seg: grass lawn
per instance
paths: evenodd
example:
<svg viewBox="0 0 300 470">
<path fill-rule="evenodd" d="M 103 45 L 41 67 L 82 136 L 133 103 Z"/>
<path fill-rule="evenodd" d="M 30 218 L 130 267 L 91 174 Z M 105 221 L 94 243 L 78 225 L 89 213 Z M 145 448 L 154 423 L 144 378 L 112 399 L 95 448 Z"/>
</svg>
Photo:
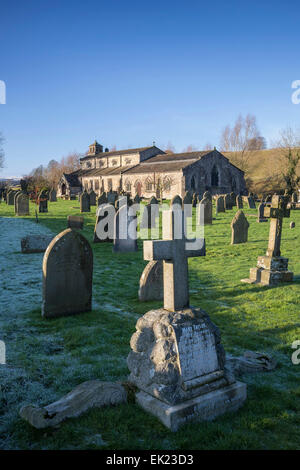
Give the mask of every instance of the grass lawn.
<svg viewBox="0 0 300 470">
<path fill-rule="evenodd" d="M 231 234 L 230 223 L 235 213 L 235 209 L 218 215 L 212 226 L 205 227 L 207 257 L 189 258 L 190 303 L 207 311 L 222 332 L 222 341 L 226 351 L 240 356 L 245 350 L 269 352 L 278 362 L 278 368 L 273 372 L 242 376 L 241 380 L 247 383 L 248 397 L 245 405 L 237 413 L 224 415 L 213 422 L 190 423 L 175 433 L 168 431 L 157 419 L 143 411 L 134 403 L 87 412 L 82 417 L 66 421 L 58 429 L 36 430 L 18 417 L 19 408 L 26 403 L 45 405 L 59 398 L 83 381 L 94 379 L 113 381 L 125 381 L 128 375 L 126 359 L 130 349 L 129 342 L 138 318 L 152 308 L 161 307 L 161 302 L 140 303 L 137 296 L 140 275 L 146 263 L 143 259 L 141 240 L 137 254 L 112 254 L 112 245 L 108 243 L 92 244 L 94 256 L 93 311 L 75 316 L 49 320 L 42 319 L 39 298 L 33 311 L 19 311 L 22 327 L 14 337 L 14 363 L 7 363 L 12 372 L 11 378 L 2 379 L 1 369 L 8 366 L 0 366 L 0 448 L 13 449 L 156 449 L 170 450 L 215 449 L 300 449 L 300 365 L 293 365 L 291 361 L 293 341 L 300 340 L 300 211 L 291 211 L 291 218 L 284 220 L 282 239 L 282 255 L 289 258 L 289 267 L 294 273 L 294 283 L 274 287 L 265 287 L 240 283 L 240 279 L 248 277 L 250 268 L 255 266 L 258 255 L 264 255 L 267 247 L 269 223 L 256 223 L 256 210 L 244 209 L 250 223 L 248 244 L 230 246 Z M 56 234 L 65 229 L 67 215 L 80 215 L 79 201 L 60 201 L 49 204 L 49 214 L 39 214 L 39 223 L 45 225 Z M 90 213 L 84 214 L 85 223 L 83 234 L 92 243 L 95 215 L 95 206 Z M 8 343 L 13 326 L 7 317 L 7 323 L 0 333 L 0 338 Z M 13 217 L 14 207 L 0 203 L 0 217 Z M 31 218 L 35 224 L 35 206 L 31 204 Z M 296 228 L 292 230 L 288 227 L 292 219 L 296 222 Z M 107 445 L 101 448 L 99 433 Z M 22 371 L 19 375 L 13 373 L 15 367 Z M 9 265 L 6 269 L 9 276 Z"/>
</svg>

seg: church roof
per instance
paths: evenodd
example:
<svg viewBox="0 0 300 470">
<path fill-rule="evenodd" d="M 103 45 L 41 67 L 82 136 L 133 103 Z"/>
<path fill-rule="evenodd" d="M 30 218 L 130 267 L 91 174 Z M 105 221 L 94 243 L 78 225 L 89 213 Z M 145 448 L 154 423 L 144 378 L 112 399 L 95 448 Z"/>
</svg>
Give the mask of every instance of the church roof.
<svg viewBox="0 0 300 470">
<path fill-rule="evenodd" d="M 133 167 L 126 171 L 127 174 L 133 174 L 153 172 L 160 172 L 177 171 L 182 169 L 201 159 L 205 155 L 211 153 L 211 151 L 197 151 L 195 152 L 188 152 L 173 154 L 175 153 L 167 154 L 160 154 L 150 158 Z"/>
<path fill-rule="evenodd" d="M 98 154 L 97 155 L 98 159 L 100 157 L 109 157 L 127 154 L 132 154 L 139 153 L 152 148 L 157 148 L 154 146 L 147 146 L 149 147 L 136 148 L 132 149 L 118 150 L 106 152 L 102 152 Z M 87 155 L 87 156 L 81 158 L 80 161 L 83 161 L 92 157 L 94 156 Z"/>
</svg>

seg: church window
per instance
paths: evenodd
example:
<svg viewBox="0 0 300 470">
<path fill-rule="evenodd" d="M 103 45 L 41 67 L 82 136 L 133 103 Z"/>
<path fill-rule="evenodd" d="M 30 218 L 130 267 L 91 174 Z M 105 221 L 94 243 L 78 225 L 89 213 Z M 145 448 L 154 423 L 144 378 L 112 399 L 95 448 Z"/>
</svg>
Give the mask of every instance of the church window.
<svg viewBox="0 0 300 470">
<path fill-rule="evenodd" d="M 95 180 L 95 190 L 99 190 L 99 180 Z"/>
<path fill-rule="evenodd" d="M 217 169 L 215 165 L 214 165 L 212 170 L 211 177 L 211 186 L 217 187 L 218 185 L 219 187 L 219 174 Z"/>
<path fill-rule="evenodd" d="M 113 161 L 112 159 L 112 165 L 115 166 L 116 166 L 118 162 L 116 162 L 118 161 L 114 159 Z"/>
<path fill-rule="evenodd" d="M 128 165 L 131 163 L 131 159 L 127 158 L 126 157 L 125 163 Z"/>
<path fill-rule="evenodd" d="M 171 181 L 169 177 L 166 177 L 164 178 L 163 187 L 166 192 L 170 192 L 171 188 Z"/>
<path fill-rule="evenodd" d="M 191 181 L 191 189 L 194 190 L 196 189 L 196 183 L 195 176 L 192 176 Z"/>
<path fill-rule="evenodd" d="M 151 178 L 147 178 L 145 186 L 146 186 L 146 191 L 153 191 L 154 185 L 153 180 L 152 182 Z"/>
<path fill-rule="evenodd" d="M 131 182 L 128 180 L 126 180 L 125 184 L 125 188 L 127 192 L 130 192 L 131 190 Z"/>
</svg>

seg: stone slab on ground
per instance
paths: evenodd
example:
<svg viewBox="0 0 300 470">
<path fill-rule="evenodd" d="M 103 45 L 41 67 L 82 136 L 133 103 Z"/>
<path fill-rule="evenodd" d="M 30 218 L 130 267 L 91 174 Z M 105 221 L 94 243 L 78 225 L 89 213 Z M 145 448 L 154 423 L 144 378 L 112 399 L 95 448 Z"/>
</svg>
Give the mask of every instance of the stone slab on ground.
<svg viewBox="0 0 300 470">
<path fill-rule="evenodd" d="M 40 408 L 33 405 L 25 405 L 20 410 L 20 416 L 34 427 L 40 429 L 56 426 L 67 418 L 72 418 L 77 417 L 92 408 L 97 408 L 105 406 L 114 405 L 127 402 L 127 393 L 125 389 L 121 384 L 110 382 L 103 382 L 99 380 L 94 380 L 81 383 L 73 390 L 59 400 L 49 405 Z"/>
<path fill-rule="evenodd" d="M 246 400 L 247 395 L 246 388 L 246 384 L 240 382 L 236 382 L 228 386 L 197 397 L 176 405 L 169 405 L 145 392 L 141 391 L 136 394 L 137 403 L 146 411 L 154 415 L 167 427 L 174 432 L 178 430 L 183 425 L 191 421 L 203 421 L 212 420 L 221 415 L 228 412 L 234 412 L 238 410 Z"/>
<path fill-rule="evenodd" d="M 45 252 L 48 246 L 51 242 L 54 237 L 55 236 L 39 235 L 27 235 L 27 236 L 21 239 L 21 252 L 24 253 L 41 253 Z"/>
</svg>

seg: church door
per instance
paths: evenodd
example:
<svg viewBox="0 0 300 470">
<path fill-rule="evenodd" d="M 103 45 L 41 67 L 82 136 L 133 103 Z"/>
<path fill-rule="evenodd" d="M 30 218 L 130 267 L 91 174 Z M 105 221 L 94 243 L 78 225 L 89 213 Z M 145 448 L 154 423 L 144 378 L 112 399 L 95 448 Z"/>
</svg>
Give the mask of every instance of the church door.
<svg viewBox="0 0 300 470">
<path fill-rule="evenodd" d="M 140 196 L 141 196 L 142 191 L 142 187 L 141 182 L 138 182 L 136 185 L 136 191 L 139 197 Z"/>
</svg>

